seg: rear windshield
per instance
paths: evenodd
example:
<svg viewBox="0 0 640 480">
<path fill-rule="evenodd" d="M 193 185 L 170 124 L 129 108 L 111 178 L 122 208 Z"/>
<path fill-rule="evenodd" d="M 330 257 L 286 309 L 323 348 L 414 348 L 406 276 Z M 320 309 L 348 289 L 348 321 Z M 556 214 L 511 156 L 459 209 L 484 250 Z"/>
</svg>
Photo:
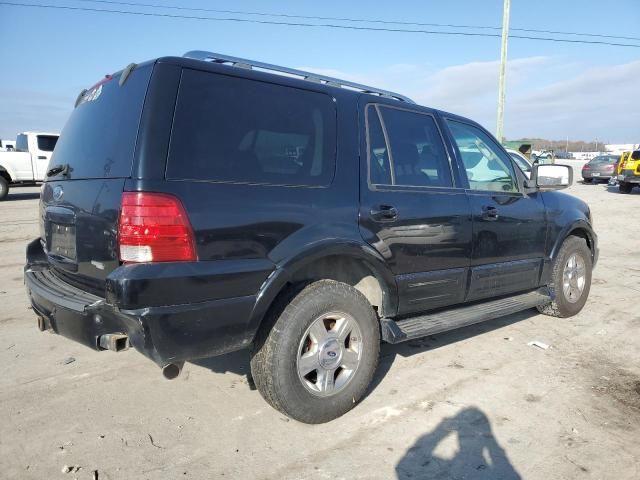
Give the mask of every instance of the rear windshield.
<svg viewBox="0 0 640 480">
<path fill-rule="evenodd" d="M 325 94 L 262 82 L 187 69 L 183 71 L 174 118 L 174 124 L 166 173 L 167 179 L 282 185 L 313 186 L 325 186 L 331 183 L 335 168 L 336 111 L 332 98 Z"/>
<path fill-rule="evenodd" d="M 613 163 L 617 161 L 617 158 L 613 157 L 603 156 L 593 158 L 590 162 L 592 164 L 602 164 Z"/>
<path fill-rule="evenodd" d="M 50 135 L 38 135 L 37 138 L 38 149 L 42 151 L 53 152 L 54 149 L 58 140 L 58 136 Z"/>
<path fill-rule="evenodd" d="M 124 85 L 120 86 L 118 75 L 85 93 L 81 101 L 73 111 L 60 136 L 50 163 L 50 167 L 68 164 L 70 168 L 70 179 L 130 177 L 132 163 L 142 109 L 153 65 L 149 64 L 133 70 Z"/>
</svg>

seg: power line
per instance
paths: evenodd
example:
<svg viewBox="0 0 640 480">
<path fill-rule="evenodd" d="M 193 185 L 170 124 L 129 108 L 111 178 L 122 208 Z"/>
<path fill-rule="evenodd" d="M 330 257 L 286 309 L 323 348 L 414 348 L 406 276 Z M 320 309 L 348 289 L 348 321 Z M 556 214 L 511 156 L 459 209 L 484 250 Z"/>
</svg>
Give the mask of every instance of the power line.
<svg viewBox="0 0 640 480">
<path fill-rule="evenodd" d="M 315 16 L 295 15 L 291 14 L 250 11 L 215 9 L 144 3 L 126 2 L 111 0 L 74 0 L 80 2 L 108 4 L 139 7 L 157 8 L 186 11 L 198 11 L 216 13 L 250 15 L 256 16 L 290 18 L 327 21 L 344 21 L 360 23 L 371 23 L 397 25 L 438 27 L 476 29 L 485 29 L 501 31 L 502 27 L 482 25 L 469 25 L 413 22 L 388 20 L 355 18 L 351 17 L 333 17 Z M 519 28 L 511 28 L 512 31 L 519 31 L 533 33 L 540 33 L 616 39 L 631 40 L 640 40 L 640 37 L 624 36 L 605 34 L 560 31 Z"/>
<path fill-rule="evenodd" d="M 418 30 L 395 28 L 369 27 L 323 23 L 310 23 L 277 21 L 227 17 L 226 18 L 159 13 L 79 7 L 44 4 L 29 4 L 16 2 L 0 1 L 0 5 L 74 11 L 82 11 L 137 16 L 198 20 L 203 21 L 211 21 L 245 23 L 318 28 L 328 28 L 348 30 L 423 34 L 457 36 L 486 37 L 499 38 L 500 34 L 469 32 Z M 577 40 L 521 35 L 509 35 L 512 38 L 562 43 L 599 45 L 625 47 L 640 48 L 638 44 L 617 43 L 593 40 Z"/>
</svg>

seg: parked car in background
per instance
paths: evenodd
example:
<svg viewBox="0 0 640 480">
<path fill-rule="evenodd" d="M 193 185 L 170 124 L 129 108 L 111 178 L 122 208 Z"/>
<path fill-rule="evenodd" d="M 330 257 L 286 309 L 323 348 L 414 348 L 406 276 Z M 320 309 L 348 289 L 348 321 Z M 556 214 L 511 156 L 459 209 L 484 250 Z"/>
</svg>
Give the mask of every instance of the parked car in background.
<svg viewBox="0 0 640 480">
<path fill-rule="evenodd" d="M 523 154 L 516 150 L 507 148 L 506 150 L 519 168 L 520 168 L 527 178 L 530 178 L 531 174 L 531 170 L 532 164 Z"/>
<path fill-rule="evenodd" d="M 563 151 L 556 151 L 555 154 L 556 159 L 573 159 L 573 155 L 571 152 Z"/>
<path fill-rule="evenodd" d="M 640 186 L 640 150 L 635 150 L 623 159 L 621 159 L 618 169 L 618 174 L 617 176 L 619 189 L 620 193 L 630 193 L 634 186 Z"/>
<path fill-rule="evenodd" d="M 615 175 L 616 170 L 619 159 L 619 157 L 615 155 L 601 155 L 595 157 L 584 165 L 581 172 L 584 183 L 589 183 L 602 181 L 603 182 L 608 182 L 611 177 Z"/>
<path fill-rule="evenodd" d="M 0 200 L 4 199 L 8 194 L 10 186 L 32 184 L 44 180 L 50 158 L 58 139 L 59 135 L 55 133 L 31 132 L 24 132 L 17 135 L 15 146 L 15 151 L 0 152 Z"/>
<path fill-rule="evenodd" d="M 376 370 L 382 341 L 397 343 L 435 334 L 531 308 L 556 317 L 570 317 L 582 311 L 599 251 L 588 204 L 559 191 L 572 185 L 573 169 L 562 165 L 534 165 L 528 180 L 496 139 L 484 127 L 464 117 L 415 104 L 403 95 L 311 73 L 207 52 L 191 52 L 182 57 L 166 57 L 135 65 L 109 76 L 81 94 L 56 147 L 39 203 L 40 236 L 27 245 L 25 273 L 26 288 L 40 329 L 53 331 L 96 350 L 122 351 L 131 346 L 160 366 L 166 378 L 177 378 L 184 362 L 249 348 L 252 378 L 265 400 L 282 413 L 305 423 L 324 423 L 346 413 L 364 397 Z"/>
<path fill-rule="evenodd" d="M 15 140 L 0 140 L 0 151 L 15 151 Z"/>
</svg>

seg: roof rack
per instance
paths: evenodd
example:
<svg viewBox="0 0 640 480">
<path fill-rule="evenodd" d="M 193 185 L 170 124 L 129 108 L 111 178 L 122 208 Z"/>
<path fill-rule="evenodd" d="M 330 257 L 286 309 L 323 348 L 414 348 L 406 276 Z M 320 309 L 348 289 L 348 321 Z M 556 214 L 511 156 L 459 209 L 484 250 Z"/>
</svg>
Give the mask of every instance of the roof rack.
<svg viewBox="0 0 640 480">
<path fill-rule="evenodd" d="M 389 98 L 413 104 L 415 102 L 409 98 L 400 94 L 360 84 L 323 75 L 266 63 L 205 51 L 189 51 L 183 55 L 183 57 L 197 60 L 208 61 L 213 63 L 226 64 L 241 68 L 250 69 L 255 68 L 273 73 L 277 73 L 300 78 L 304 80 L 324 84 L 335 87 L 344 88 Z"/>
</svg>

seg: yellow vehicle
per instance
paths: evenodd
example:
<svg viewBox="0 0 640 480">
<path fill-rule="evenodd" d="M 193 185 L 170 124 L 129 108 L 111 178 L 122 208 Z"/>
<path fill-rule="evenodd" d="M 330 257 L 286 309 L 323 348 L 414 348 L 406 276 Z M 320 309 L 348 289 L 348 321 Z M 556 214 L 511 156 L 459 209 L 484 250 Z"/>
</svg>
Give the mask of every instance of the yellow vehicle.
<svg viewBox="0 0 640 480">
<path fill-rule="evenodd" d="M 617 176 L 620 193 L 630 193 L 634 186 L 640 186 L 640 150 L 636 150 L 632 152 L 624 152 L 621 157 L 619 164 L 618 163 Z"/>
</svg>

